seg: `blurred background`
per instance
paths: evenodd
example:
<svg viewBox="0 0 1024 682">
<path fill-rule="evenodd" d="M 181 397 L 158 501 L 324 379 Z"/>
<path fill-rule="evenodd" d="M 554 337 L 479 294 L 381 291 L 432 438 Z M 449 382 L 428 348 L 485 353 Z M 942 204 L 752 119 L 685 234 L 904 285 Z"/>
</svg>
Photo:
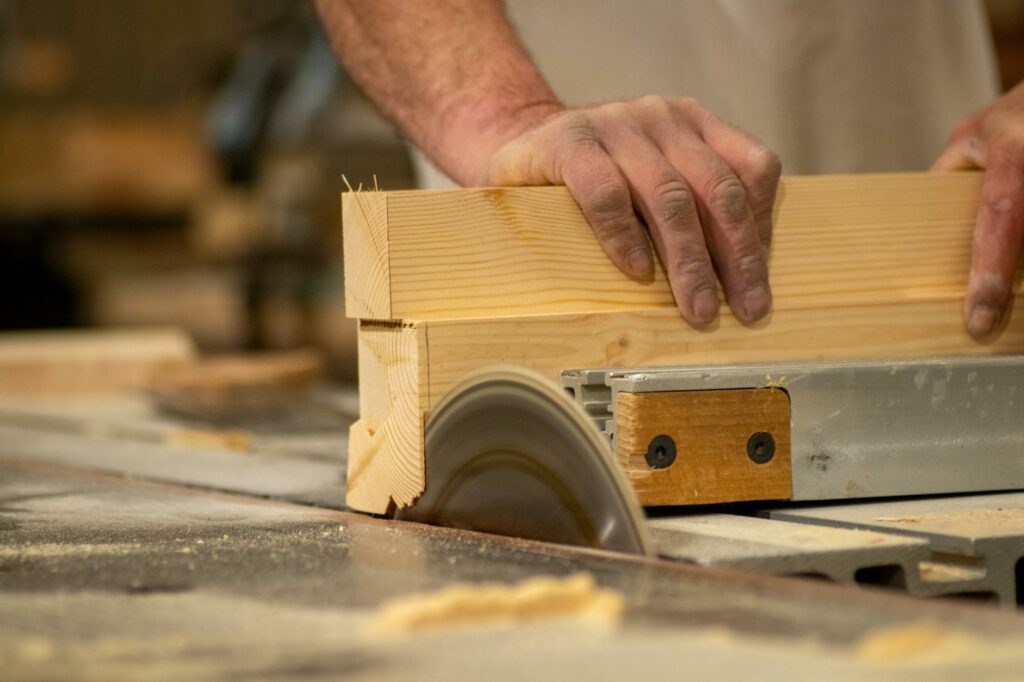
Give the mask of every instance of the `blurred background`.
<svg viewBox="0 0 1024 682">
<path fill-rule="evenodd" d="M 0 329 L 173 325 L 188 331 L 204 353 L 318 347 L 336 379 L 355 374 L 355 324 L 344 317 L 339 204 L 343 172 L 351 182 L 397 189 L 414 186 L 412 170 L 404 145 L 355 88 L 332 57 L 309 3 L 293 0 L 0 0 L 0 301 Z M 988 0 L 1005 86 L 1024 80 L 1024 1 Z"/>
</svg>

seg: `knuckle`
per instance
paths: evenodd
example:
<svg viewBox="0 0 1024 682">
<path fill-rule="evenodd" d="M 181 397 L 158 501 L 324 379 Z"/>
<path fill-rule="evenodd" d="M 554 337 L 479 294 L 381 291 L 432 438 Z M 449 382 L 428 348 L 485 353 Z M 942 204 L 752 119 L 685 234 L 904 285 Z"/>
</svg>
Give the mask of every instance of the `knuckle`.
<svg viewBox="0 0 1024 682">
<path fill-rule="evenodd" d="M 632 105 L 622 102 L 616 102 L 601 106 L 597 111 L 605 128 L 607 134 L 610 138 L 623 133 L 634 136 L 642 135 L 642 127 L 636 111 Z"/>
<path fill-rule="evenodd" d="M 782 171 L 782 162 L 778 155 L 768 147 L 762 144 L 756 144 L 750 151 L 748 156 L 751 171 L 764 182 L 776 182 L 781 175 Z"/>
<path fill-rule="evenodd" d="M 981 236 L 986 232 L 992 231 L 1005 234 L 999 234 L 1000 237 L 1008 237 L 1018 226 L 1012 218 L 1021 213 L 1024 206 L 1024 198 L 1015 187 L 1003 182 L 987 182 L 983 188 L 981 199 L 983 207 L 997 218 L 994 222 L 989 223 L 988 230 L 975 232 L 976 236 Z"/>
<path fill-rule="evenodd" d="M 653 193 L 653 199 L 656 212 L 656 217 L 660 223 L 673 230 L 679 230 L 687 222 L 687 218 L 695 213 L 695 203 L 693 195 L 685 183 L 679 178 L 668 178 L 657 185 Z"/>
<path fill-rule="evenodd" d="M 625 217 L 632 212 L 630 195 L 628 190 L 623 184 L 616 182 L 608 182 L 594 189 L 589 200 L 589 210 L 600 219 L 612 220 Z"/>
<path fill-rule="evenodd" d="M 599 106 L 596 111 L 602 114 L 606 114 L 616 118 L 629 116 L 631 107 L 627 103 L 621 102 L 613 102 Z"/>
<path fill-rule="evenodd" d="M 750 279 L 760 280 L 764 278 L 765 265 L 764 260 L 760 254 L 752 251 L 738 254 L 735 263 L 735 271 L 745 278 Z"/>
<path fill-rule="evenodd" d="M 669 105 L 665 97 L 654 95 L 648 95 L 637 100 L 637 103 L 644 108 L 657 111 L 664 111 L 668 109 Z"/>
<path fill-rule="evenodd" d="M 571 144 L 594 144 L 597 140 L 597 134 L 594 123 L 590 115 L 581 111 L 574 111 L 565 115 L 563 124 L 566 133 L 565 140 Z"/>
<path fill-rule="evenodd" d="M 695 288 L 707 283 L 713 283 L 710 261 L 702 245 L 691 244 L 680 251 L 673 261 L 675 271 Z"/>
<path fill-rule="evenodd" d="M 680 109 L 686 112 L 691 113 L 704 109 L 697 99 L 690 97 L 682 97 L 674 100 L 676 106 Z"/>
<path fill-rule="evenodd" d="M 714 213 L 731 223 L 739 222 L 746 217 L 747 209 L 747 194 L 741 183 L 734 177 L 727 177 L 714 183 L 709 192 L 708 203 Z"/>
<path fill-rule="evenodd" d="M 986 209 L 992 213 L 998 215 L 1002 215 L 1014 212 L 1015 204 L 1019 199 L 1010 192 L 1003 190 L 986 190 L 983 194 L 982 201 Z M 1009 229 L 1012 224 L 1004 220 L 989 228 L 998 234 L 1004 232 L 1001 236 L 1009 236 Z"/>
</svg>

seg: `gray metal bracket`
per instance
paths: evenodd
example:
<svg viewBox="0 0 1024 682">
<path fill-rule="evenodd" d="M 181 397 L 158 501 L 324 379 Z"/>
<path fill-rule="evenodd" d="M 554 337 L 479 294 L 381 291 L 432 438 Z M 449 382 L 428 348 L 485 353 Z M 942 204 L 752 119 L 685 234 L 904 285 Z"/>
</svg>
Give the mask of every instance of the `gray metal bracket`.
<svg viewBox="0 0 1024 682">
<path fill-rule="evenodd" d="M 562 385 L 612 439 L 615 432 L 614 405 L 618 392 L 648 392 L 775 387 L 786 391 L 791 401 L 793 500 L 816 500 L 1024 489 L 1024 356 L 950 357 L 839 362 L 790 362 L 761 364 L 629 369 L 613 368 L 568 370 L 562 373 Z"/>
</svg>

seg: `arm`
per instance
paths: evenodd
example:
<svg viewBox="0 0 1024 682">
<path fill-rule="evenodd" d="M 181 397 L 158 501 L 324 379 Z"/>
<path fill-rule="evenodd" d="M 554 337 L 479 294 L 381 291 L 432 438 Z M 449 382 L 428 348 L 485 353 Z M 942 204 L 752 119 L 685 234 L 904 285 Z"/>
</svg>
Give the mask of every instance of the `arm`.
<svg viewBox="0 0 1024 682">
<path fill-rule="evenodd" d="M 434 0 L 416 3 L 399 0 L 317 0 L 318 10 L 335 47 L 354 79 L 392 120 L 445 171 L 462 184 L 526 185 L 567 184 L 611 259 L 626 273 L 637 278 L 649 277 L 653 267 L 652 240 L 664 264 L 681 314 L 693 324 L 709 324 L 718 314 L 716 266 L 730 305 L 740 320 L 751 322 L 766 316 L 771 303 L 767 264 L 774 199 L 781 168 L 777 157 L 757 141 L 732 128 L 691 100 L 654 97 L 581 109 L 565 109 L 538 72 L 508 22 L 500 0 Z"/>
<path fill-rule="evenodd" d="M 970 333 L 979 339 L 999 330 L 1011 297 L 1014 277 L 1024 244 L 1024 82 L 989 106 L 959 123 L 954 129 L 946 149 L 934 164 L 933 170 L 950 170 L 968 168 L 985 168 L 981 201 L 972 247 L 972 264 L 965 302 L 965 316 Z"/>
</svg>

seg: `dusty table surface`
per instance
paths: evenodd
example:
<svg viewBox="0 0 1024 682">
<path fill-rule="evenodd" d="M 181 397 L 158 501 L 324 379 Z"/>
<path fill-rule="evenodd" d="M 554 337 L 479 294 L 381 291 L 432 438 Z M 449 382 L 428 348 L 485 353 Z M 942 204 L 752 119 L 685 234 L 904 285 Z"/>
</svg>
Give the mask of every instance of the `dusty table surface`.
<svg viewBox="0 0 1024 682">
<path fill-rule="evenodd" d="M 1019 679 L 1024 668 L 1024 618 L 1012 612 L 954 603 L 916 601 L 891 591 L 849 588 L 809 580 L 781 579 L 382 520 L 340 509 L 344 425 L 262 432 L 249 453 L 167 446 L 161 434 L 180 425 L 150 413 L 142 403 L 0 411 L 0 679 L 357 679 L 624 679 L 865 679 Z M 622 624 L 602 628 L 571 619 L 437 629 L 395 638 L 373 636 L 366 631 L 388 599 L 462 583 L 512 583 L 536 576 L 565 576 L 589 571 L 601 586 L 619 591 L 627 604 Z"/>
<path fill-rule="evenodd" d="M 854 590 L 816 582 L 761 577 L 375 519 L 358 514 L 124 478 L 56 465 L 0 459 L 0 659 L 12 679 L 447 679 L 483 676 L 487 679 L 561 679 L 583 674 L 597 680 L 641 675 L 646 679 L 677 679 L 682 675 L 721 679 L 833 679 L 882 678 L 925 679 L 962 674 L 965 679 L 1009 679 L 1024 669 L 1024 618 L 978 607 L 917 601 L 876 591 Z M 441 629 L 397 638 L 374 638 L 365 631 L 380 603 L 388 598 L 462 582 L 512 582 L 539 575 L 566 575 L 589 570 L 601 585 L 621 591 L 627 600 L 624 621 L 618 628 L 593 627 L 570 620 Z M 880 629 L 928 623 L 957 632 L 970 643 L 951 650 L 940 641 L 882 661 L 866 654 L 860 641 Z"/>
</svg>

